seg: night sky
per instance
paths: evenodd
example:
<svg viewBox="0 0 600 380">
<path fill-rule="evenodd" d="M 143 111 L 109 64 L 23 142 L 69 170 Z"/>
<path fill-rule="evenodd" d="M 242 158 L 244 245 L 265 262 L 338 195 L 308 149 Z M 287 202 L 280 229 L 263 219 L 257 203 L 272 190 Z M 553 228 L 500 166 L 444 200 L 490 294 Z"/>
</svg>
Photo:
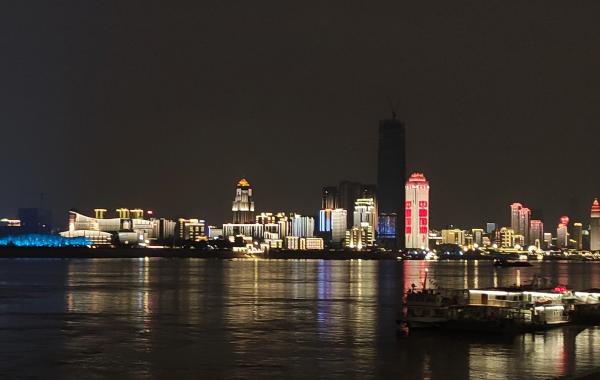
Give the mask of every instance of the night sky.
<svg viewBox="0 0 600 380">
<path fill-rule="evenodd" d="M 345 0 L 338 2 L 274 1 L 189 1 L 167 2 L 139 1 L 39 1 L 5 0 L 0 3 L 0 174 L 0 216 L 15 216 L 18 206 L 39 206 L 39 193 L 46 193 L 45 203 L 65 225 L 67 210 L 72 207 L 91 214 L 92 207 L 153 209 L 163 216 L 202 217 L 215 224 L 229 220 L 236 179 L 245 175 L 254 187 L 257 211 L 284 210 L 315 214 L 320 205 L 320 187 L 346 179 L 375 183 L 378 120 L 390 116 L 389 97 L 407 126 L 408 170 L 424 172 L 431 182 L 432 227 L 441 227 L 450 223 L 467 228 L 488 221 L 509 224 L 509 204 L 516 200 L 543 211 L 547 229 L 554 228 L 559 215 L 579 213 L 586 223 L 593 195 L 600 195 L 599 153 L 600 119 L 600 1 L 441 1 L 419 2 Z"/>
</svg>

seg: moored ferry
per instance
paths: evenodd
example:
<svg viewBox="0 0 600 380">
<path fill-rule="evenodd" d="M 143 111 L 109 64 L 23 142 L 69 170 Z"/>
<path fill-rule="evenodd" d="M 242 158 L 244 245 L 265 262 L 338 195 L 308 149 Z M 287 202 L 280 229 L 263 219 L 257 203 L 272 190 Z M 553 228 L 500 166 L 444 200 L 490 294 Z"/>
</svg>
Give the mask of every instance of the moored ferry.
<svg viewBox="0 0 600 380">
<path fill-rule="evenodd" d="M 418 291 L 412 289 L 407 293 L 406 302 L 406 315 L 403 321 L 411 328 L 439 328 L 446 329 L 480 331 L 494 333 L 514 333 L 541 330 L 569 323 L 568 309 L 562 301 L 573 296 L 563 288 L 536 290 L 524 290 L 520 288 L 493 288 L 488 289 L 450 290 L 433 289 Z"/>
</svg>

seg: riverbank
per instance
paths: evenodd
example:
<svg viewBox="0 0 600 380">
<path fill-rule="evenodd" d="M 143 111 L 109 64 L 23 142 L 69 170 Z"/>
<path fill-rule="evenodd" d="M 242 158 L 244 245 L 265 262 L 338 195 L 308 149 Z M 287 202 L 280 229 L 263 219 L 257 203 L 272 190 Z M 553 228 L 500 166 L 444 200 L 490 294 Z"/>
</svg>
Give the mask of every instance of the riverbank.
<svg viewBox="0 0 600 380">
<path fill-rule="evenodd" d="M 254 258 L 273 259 L 315 259 L 338 260 L 363 259 L 370 260 L 397 260 L 397 253 L 383 252 L 326 251 L 274 251 L 256 254 L 248 254 L 226 250 L 201 250 L 170 248 L 88 248 L 84 247 L 52 248 L 12 247 L 0 247 L 0 258 L 143 258 L 147 257 L 154 258 L 205 258 L 228 259 Z"/>
</svg>

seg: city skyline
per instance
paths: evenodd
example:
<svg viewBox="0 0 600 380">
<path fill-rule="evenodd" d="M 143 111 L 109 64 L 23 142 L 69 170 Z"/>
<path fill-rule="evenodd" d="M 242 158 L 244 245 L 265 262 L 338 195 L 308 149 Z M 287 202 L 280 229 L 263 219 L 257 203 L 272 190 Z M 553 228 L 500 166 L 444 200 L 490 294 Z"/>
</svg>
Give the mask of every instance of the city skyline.
<svg viewBox="0 0 600 380">
<path fill-rule="evenodd" d="M 225 220 L 231 199 L 225 191 L 236 178 L 248 177 L 260 191 L 255 200 L 264 209 L 292 208 L 306 214 L 317 208 L 321 187 L 344 180 L 376 184 L 378 121 L 392 117 L 392 107 L 406 126 L 407 172 L 424 172 L 439 191 L 431 192 L 432 218 L 438 224 L 477 225 L 486 220 L 503 221 L 505 205 L 517 201 L 542 210 L 548 222 L 566 214 L 580 220 L 586 214 L 589 200 L 600 193 L 600 177 L 587 174 L 600 136 L 596 89 L 600 79 L 596 66 L 600 38 L 592 11 L 584 7 L 565 8 L 552 0 L 541 5 L 527 4 L 511 5 L 496 3 L 472 4 L 458 13 L 456 5 L 438 2 L 438 13 L 421 4 L 396 4 L 365 9 L 349 1 L 344 19 L 333 5 L 326 4 L 317 10 L 285 11 L 276 17 L 268 17 L 267 5 L 239 5 L 236 13 L 197 4 L 164 13 L 150 7 L 142 10 L 124 3 L 114 13 L 94 4 L 41 6 L 33 12 L 26 4 L 0 5 L 1 24 L 13 32 L 1 35 L 6 59 L 0 64 L 3 137 L 0 148 L 6 158 L 0 161 L 0 169 L 11 185 L 0 188 L 0 215 L 10 215 L 19 207 L 36 207 L 43 192 L 45 205 L 51 208 L 58 222 L 62 210 L 132 205 L 170 215 L 204 215 L 207 220 Z M 245 25 L 243 34 L 230 28 L 237 24 Z M 347 23 L 355 16 L 364 20 L 361 24 Z"/>
</svg>

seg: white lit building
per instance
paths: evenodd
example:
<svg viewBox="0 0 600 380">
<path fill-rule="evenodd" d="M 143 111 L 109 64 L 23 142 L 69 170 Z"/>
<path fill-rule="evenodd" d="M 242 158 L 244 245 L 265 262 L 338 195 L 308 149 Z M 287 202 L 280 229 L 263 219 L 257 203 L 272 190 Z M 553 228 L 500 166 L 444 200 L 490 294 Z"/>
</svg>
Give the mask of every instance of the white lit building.
<svg viewBox="0 0 600 380">
<path fill-rule="evenodd" d="M 429 226 L 429 184 L 423 173 L 413 173 L 409 178 L 405 185 L 405 244 L 406 248 L 411 248 L 415 249 L 423 248 L 427 248 L 429 244 L 428 240 Z"/>
<path fill-rule="evenodd" d="M 352 227 L 352 229 L 346 231 L 345 243 L 345 247 L 351 249 L 362 250 L 374 246 L 374 232 L 372 227 L 368 222 L 363 222 L 360 227 Z"/>
<path fill-rule="evenodd" d="M 346 235 L 347 225 L 347 211 L 344 209 L 336 209 L 332 210 L 331 217 L 331 241 L 334 243 L 342 243 Z"/>
<path fill-rule="evenodd" d="M 292 229 L 291 227 L 291 235 L 301 237 L 314 237 L 314 218 L 306 216 L 302 216 L 297 214 L 291 218 Z"/>
<path fill-rule="evenodd" d="M 252 189 L 248 181 L 244 177 L 237 183 L 235 197 L 232 205 L 233 219 L 233 224 L 251 224 L 255 222 L 254 213 L 254 204 L 252 192 Z"/>
<path fill-rule="evenodd" d="M 441 232 L 442 238 L 441 240 L 442 244 L 454 244 L 462 246 L 466 245 L 465 244 L 465 234 L 463 230 L 457 229 L 443 229 Z"/>
<path fill-rule="evenodd" d="M 544 230 L 543 221 L 534 219 L 530 221 L 529 236 L 529 245 L 543 246 L 544 239 L 543 238 L 544 234 Z"/>
<path fill-rule="evenodd" d="M 375 232 L 377 228 L 378 222 L 377 210 L 375 200 L 374 198 L 358 198 L 355 202 L 353 217 L 353 227 L 360 227 L 364 223 L 368 223 Z"/>
</svg>

